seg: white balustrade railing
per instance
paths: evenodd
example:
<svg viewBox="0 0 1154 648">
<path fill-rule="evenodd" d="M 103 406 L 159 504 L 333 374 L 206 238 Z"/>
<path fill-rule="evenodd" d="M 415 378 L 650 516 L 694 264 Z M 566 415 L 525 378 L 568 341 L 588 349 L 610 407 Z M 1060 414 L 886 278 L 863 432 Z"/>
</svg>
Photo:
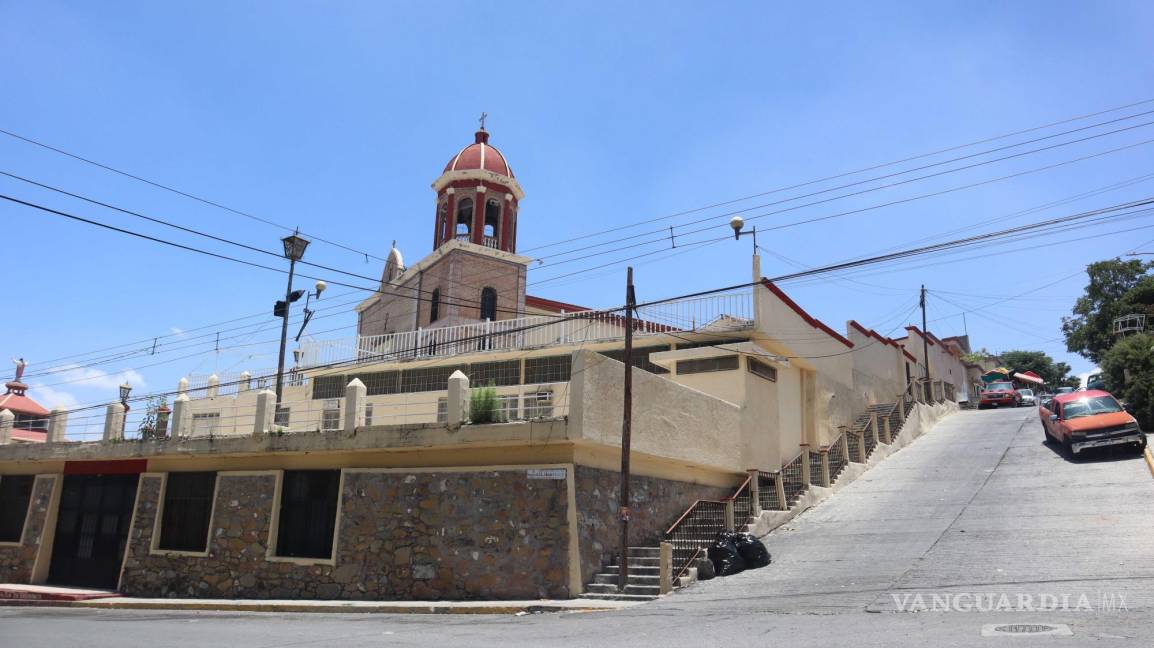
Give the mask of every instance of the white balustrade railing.
<svg viewBox="0 0 1154 648">
<path fill-rule="evenodd" d="M 303 368 L 349 361 L 364 363 L 447 356 L 489 351 L 506 351 L 616 340 L 624 337 L 624 316 L 619 312 L 585 311 L 557 316 L 535 316 L 342 339 L 304 342 L 301 346 Z M 742 330 L 752 328 L 754 316 L 751 292 L 746 291 L 668 302 L 639 308 L 634 325 L 634 336 L 651 336 L 678 332 Z"/>
</svg>

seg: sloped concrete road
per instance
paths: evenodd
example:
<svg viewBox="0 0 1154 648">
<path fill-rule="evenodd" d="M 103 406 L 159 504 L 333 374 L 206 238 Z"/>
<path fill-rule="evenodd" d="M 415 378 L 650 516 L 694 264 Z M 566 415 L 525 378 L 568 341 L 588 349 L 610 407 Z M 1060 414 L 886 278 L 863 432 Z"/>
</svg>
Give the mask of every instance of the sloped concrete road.
<svg viewBox="0 0 1154 648">
<path fill-rule="evenodd" d="M 614 612 L 522 616 L 302 615 L 107 611 L 36 608 L 0 608 L 0 647 L 131 646 L 633 646 L 847 646 L 1154 645 L 1154 481 L 1144 461 L 1131 451 L 1101 452 L 1070 463 L 1056 448 L 1043 444 L 1036 409 L 960 412 L 870 470 L 854 483 L 765 539 L 776 561 L 767 568 L 707 582 L 653 603 Z M 996 625 L 1054 625 L 1069 635 L 984 636 L 982 631 Z"/>
</svg>

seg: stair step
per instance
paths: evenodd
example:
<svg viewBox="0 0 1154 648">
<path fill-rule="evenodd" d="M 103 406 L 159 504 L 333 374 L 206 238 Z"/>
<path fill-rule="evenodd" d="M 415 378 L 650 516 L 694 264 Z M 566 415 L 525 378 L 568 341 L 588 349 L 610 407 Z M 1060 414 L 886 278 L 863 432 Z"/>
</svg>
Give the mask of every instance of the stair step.
<svg viewBox="0 0 1154 648">
<path fill-rule="evenodd" d="M 628 548 L 630 557 L 647 557 L 660 558 L 660 547 L 636 547 L 632 546 Z"/>
<path fill-rule="evenodd" d="M 634 601 L 639 602 L 655 600 L 659 596 L 651 595 L 623 594 L 610 594 L 594 592 L 586 592 L 581 595 L 582 598 L 602 600 Z"/>
<path fill-rule="evenodd" d="M 660 587 L 658 584 L 650 585 L 641 585 L 627 584 L 623 592 L 619 592 L 616 584 L 600 583 L 592 583 L 586 586 L 586 591 L 590 593 L 613 594 L 623 593 L 626 594 L 651 595 L 655 596 L 660 594 Z"/>
<path fill-rule="evenodd" d="M 630 564 L 628 572 L 632 575 L 656 576 L 660 574 L 660 566 L 638 566 Z M 615 564 L 611 564 L 604 567 L 600 573 L 615 574 L 619 573 L 619 565 Z"/>
<path fill-rule="evenodd" d="M 628 577 L 628 584 L 647 585 L 660 584 L 660 574 L 636 574 L 630 570 Z M 619 579 L 618 573 L 614 572 L 602 572 L 594 575 L 594 583 L 601 584 L 611 584 L 615 585 Z"/>
<path fill-rule="evenodd" d="M 660 558 L 656 557 L 636 557 L 630 556 L 628 562 L 631 568 L 635 566 L 640 567 L 650 566 L 657 567 L 660 563 Z M 611 560 L 611 564 L 615 565 L 619 564 L 617 556 Z"/>
</svg>

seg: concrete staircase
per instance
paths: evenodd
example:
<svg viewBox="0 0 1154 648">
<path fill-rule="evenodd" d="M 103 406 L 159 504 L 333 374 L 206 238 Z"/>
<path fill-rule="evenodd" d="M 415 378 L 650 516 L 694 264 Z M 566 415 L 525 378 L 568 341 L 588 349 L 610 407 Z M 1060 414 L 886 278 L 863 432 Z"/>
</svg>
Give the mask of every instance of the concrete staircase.
<svg viewBox="0 0 1154 648">
<path fill-rule="evenodd" d="M 656 599 L 660 594 L 660 547 L 630 547 L 628 560 L 629 575 L 625 591 L 619 591 L 617 585 L 618 581 L 619 557 L 616 557 L 595 576 L 593 582 L 587 585 L 583 598 L 642 601 Z M 692 582 L 686 577 L 682 577 L 681 581 Z M 677 582 L 674 587 L 680 586 Z"/>
</svg>

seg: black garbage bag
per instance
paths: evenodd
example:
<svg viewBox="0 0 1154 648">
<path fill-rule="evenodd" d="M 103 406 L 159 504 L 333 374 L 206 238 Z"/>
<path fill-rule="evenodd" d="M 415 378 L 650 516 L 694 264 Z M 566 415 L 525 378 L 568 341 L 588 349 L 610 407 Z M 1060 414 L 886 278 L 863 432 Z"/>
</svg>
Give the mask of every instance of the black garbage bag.
<svg viewBox="0 0 1154 648">
<path fill-rule="evenodd" d="M 714 566 L 717 576 L 726 576 L 739 573 L 745 569 L 745 563 L 738 551 L 732 534 L 727 532 L 718 533 L 717 539 L 708 549 L 707 556 Z"/>
<path fill-rule="evenodd" d="M 696 562 L 695 565 L 697 569 L 697 580 L 702 581 L 713 579 L 716 575 L 715 567 L 712 561 L 706 557 L 699 557 Z"/>
<path fill-rule="evenodd" d="M 735 534 L 734 543 L 739 554 L 744 561 L 747 569 L 754 569 L 766 566 L 771 563 L 771 558 L 770 554 L 762 542 L 752 535 L 747 533 Z"/>
</svg>

